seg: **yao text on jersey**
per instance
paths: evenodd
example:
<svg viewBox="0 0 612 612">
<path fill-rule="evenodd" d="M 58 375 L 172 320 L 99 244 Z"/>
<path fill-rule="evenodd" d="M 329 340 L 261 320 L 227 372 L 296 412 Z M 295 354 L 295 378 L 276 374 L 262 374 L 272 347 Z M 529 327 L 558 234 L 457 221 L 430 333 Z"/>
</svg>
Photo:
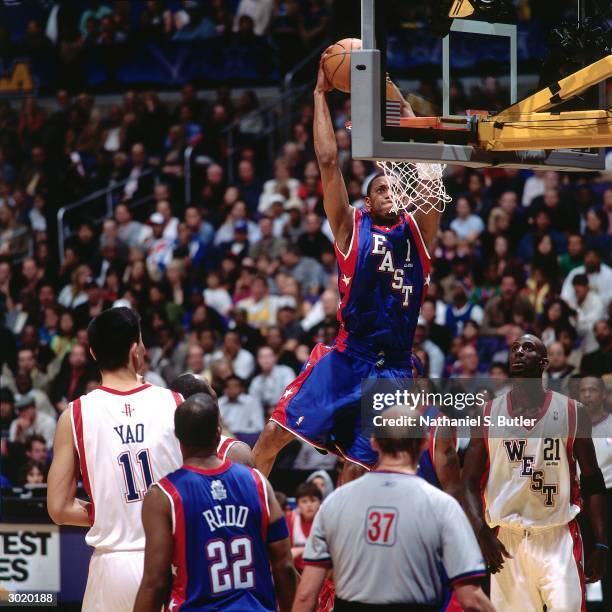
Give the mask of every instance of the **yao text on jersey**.
<svg viewBox="0 0 612 612">
<path fill-rule="evenodd" d="M 92 501 L 90 515 L 91 527 L 86 536 L 86 543 L 100 551 L 143 551 L 146 543 L 141 520 L 142 499 L 152 483 L 182 464 L 179 442 L 174 435 L 174 414 L 177 406 L 182 400 L 180 395 L 153 385 L 146 384 L 127 392 L 101 387 L 74 401 L 70 407 L 73 435 L 78 454 L 84 486 Z"/>
</svg>

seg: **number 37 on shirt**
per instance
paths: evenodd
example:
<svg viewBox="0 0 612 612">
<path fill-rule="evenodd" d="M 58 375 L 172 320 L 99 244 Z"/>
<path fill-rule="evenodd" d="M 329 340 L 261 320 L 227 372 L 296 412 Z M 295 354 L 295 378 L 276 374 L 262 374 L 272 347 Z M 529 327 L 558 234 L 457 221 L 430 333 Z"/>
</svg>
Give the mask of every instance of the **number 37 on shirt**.
<svg viewBox="0 0 612 612">
<path fill-rule="evenodd" d="M 395 544 L 398 512 L 397 508 L 391 507 L 375 507 L 369 507 L 366 513 L 365 537 L 368 544 L 386 546 L 392 546 Z"/>
</svg>

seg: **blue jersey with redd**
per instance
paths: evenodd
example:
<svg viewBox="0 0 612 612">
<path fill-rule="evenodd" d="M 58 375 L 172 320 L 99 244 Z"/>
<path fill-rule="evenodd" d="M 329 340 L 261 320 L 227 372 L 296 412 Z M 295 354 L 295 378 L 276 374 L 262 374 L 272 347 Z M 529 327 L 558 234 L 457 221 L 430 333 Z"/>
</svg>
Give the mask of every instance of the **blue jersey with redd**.
<svg viewBox="0 0 612 612">
<path fill-rule="evenodd" d="M 337 342 L 339 348 L 352 347 L 377 354 L 382 351 L 393 360 L 408 360 L 420 309 L 429 280 L 430 260 L 418 227 L 411 215 L 403 213 L 396 224 L 388 227 L 375 225 L 369 213 L 355 210 L 352 238 L 347 253 L 342 253 L 336 245 L 336 253 L 339 267 L 339 288 L 341 300 L 338 316 L 341 325 Z"/>
<path fill-rule="evenodd" d="M 156 483 L 170 499 L 173 512 L 174 550 L 172 565 L 172 590 L 167 609 L 176 612 L 190 610 L 267 611 L 276 610 L 276 600 L 266 543 L 269 514 L 265 481 L 259 472 L 248 467 L 226 461 L 215 470 L 203 470 L 190 466 L 184 466 Z"/>
</svg>

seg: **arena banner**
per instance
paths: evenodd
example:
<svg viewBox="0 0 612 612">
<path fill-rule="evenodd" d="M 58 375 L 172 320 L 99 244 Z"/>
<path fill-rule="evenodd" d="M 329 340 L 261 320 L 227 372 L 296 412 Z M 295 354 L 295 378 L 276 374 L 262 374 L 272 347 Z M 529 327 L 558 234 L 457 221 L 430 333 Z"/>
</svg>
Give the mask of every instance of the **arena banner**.
<svg viewBox="0 0 612 612">
<path fill-rule="evenodd" d="M 58 526 L 41 524 L 20 524 L 0 523 L 0 588 L 7 591 L 43 591 L 60 592 L 60 534 Z"/>
</svg>

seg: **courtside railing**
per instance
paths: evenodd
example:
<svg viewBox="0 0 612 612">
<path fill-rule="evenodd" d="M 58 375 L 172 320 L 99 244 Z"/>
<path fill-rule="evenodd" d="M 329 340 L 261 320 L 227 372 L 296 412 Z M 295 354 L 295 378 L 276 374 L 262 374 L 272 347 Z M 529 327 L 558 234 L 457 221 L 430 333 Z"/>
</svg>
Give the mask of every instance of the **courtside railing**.
<svg viewBox="0 0 612 612">
<path fill-rule="evenodd" d="M 115 204 L 119 201 L 127 183 L 132 179 L 128 178 L 118 182 L 115 182 L 80 199 L 59 209 L 57 213 L 58 251 L 61 263 L 64 258 L 66 240 L 72 236 L 73 232 L 71 225 L 84 216 L 95 226 L 99 225 L 106 219 L 113 215 Z M 130 209 L 146 204 L 154 199 L 152 191 L 150 194 L 134 201 L 127 202 Z M 149 169 L 145 171 L 139 176 L 139 180 L 152 176 L 157 183 L 157 179 L 153 170 Z M 85 216 L 85 207 L 88 208 Z"/>
</svg>

